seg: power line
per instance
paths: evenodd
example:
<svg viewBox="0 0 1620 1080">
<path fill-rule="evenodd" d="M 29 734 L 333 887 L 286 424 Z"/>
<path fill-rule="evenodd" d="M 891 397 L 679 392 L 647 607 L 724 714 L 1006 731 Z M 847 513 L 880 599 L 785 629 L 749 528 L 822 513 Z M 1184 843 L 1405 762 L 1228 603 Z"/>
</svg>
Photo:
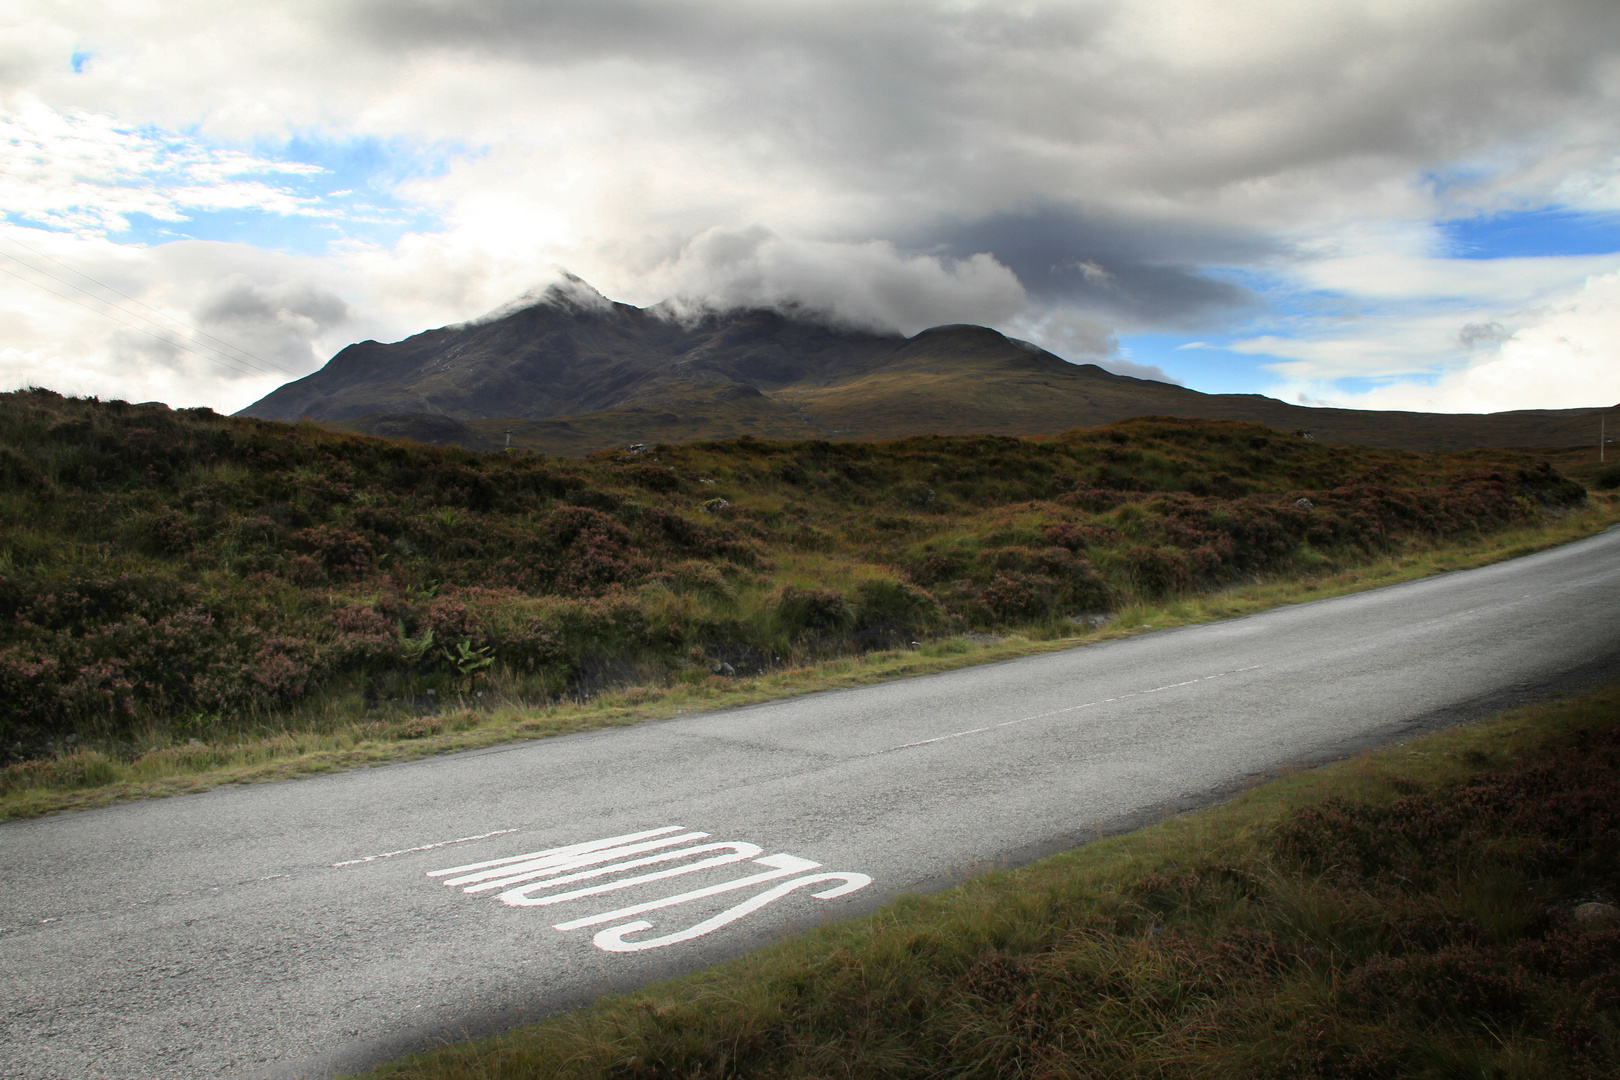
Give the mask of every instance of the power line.
<svg viewBox="0 0 1620 1080">
<path fill-rule="evenodd" d="M 52 295 L 104 317 L 124 327 L 146 335 L 166 345 L 192 354 L 242 375 L 250 376 L 266 374 L 264 372 L 237 366 L 238 362 L 227 356 L 223 359 L 189 347 L 169 338 L 162 337 L 151 331 L 116 318 L 107 312 L 96 309 L 72 297 L 59 293 L 36 281 L 32 280 L 0 266 L 0 272 L 37 287 Z"/>
<path fill-rule="evenodd" d="M 66 287 L 101 304 L 107 305 L 112 311 L 116 311 L 142 321 L 166 334 L 175 335 L 174 329 L 139 313 L 120 308 L 116 305 L 95 294 L 36 267 L 1 250 L 0 256 L 28 269 L 32 272 Z M 52 294 L 62 298 L 128 327 L 156 337 L 148 330 L 113 317 L 108 311 L 93 307 L 75 299 L 51 289 L 39 282 L 8 270 L 8 274 L 37 286 Z M 232 364 L 242 366 L 247 374 L 272 374 L 267 368 L 267 363 L 256 358 L 237 356 L 223 350 L 210 349 Z M 214 356 L 188 349 L 199 355 L 215 360 Z M 274 370 L 284 374 L 293 374 L 279 367 Z M 170 344 L 175 342 L 160 338 Z"/>
<path fill-rule="evenodd" d="M 240 347 L 194 327 L 77 269 L 46 253 L 38 251 L 8 235 L 6 239 L 11 243 L 41 258 L 45 259 L 98 286 L 169 320 L 198 335 L 289 375 L 296 373 Z M 11 256 L 6 256 L 25 265 L 29 265 Z M 77 288 L 67 281 L 61 283 Z M 44 273 L 30 266 L 35 272 Z"/>
<path fill-rule="evenodd" d="M 14 240 L 10 241 L 20 247 L 59 265 L 96 285 L 155 313 L 198 336 L 215 342 L 223 348 L 216 350 L 229 360 L 239 364 L 266 369 L 255 373 L 270 374 L 274 372 L 297 378 L 297 373 L 240 347 L 224 341 L 144 303 L 120 291 L 49 256 L 36 252 Z M 118 306 L 75 284 L 4 251 L 0 251 L 1 256 L 33 272 L 67 287 L 102 304 L 107 304 L 115 310 L 119 310 Z M 149 324 L 166 333 L 175 333 L 171 327 L 141 314 L 127 310 L 123 312 Z M 11 275 L 42 288 L 63 299 L 72 299 L 20 275 Z M 80 304 L 87 309 L 111 318 L 106 312 Z M 142 329 L 138 327 L 129 327 L 133 329 Z M 200 352 L 195 355 L 206 355 Z"/>
</svg>

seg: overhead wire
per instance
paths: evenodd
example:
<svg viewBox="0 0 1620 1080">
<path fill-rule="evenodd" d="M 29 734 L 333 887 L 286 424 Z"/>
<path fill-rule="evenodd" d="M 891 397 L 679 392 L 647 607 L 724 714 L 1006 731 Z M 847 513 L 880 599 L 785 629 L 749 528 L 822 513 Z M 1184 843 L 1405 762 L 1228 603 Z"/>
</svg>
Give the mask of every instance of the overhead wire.
<svg viewBox="0 0 1620 1080">
<path fill-rule="evenodd" d="M 197 336 L 218 343 L 216 348 L 193 341 L 208 352 L 181 344 L 174 328 L 159 321 L 121 307 L 105 298 L 2 250 L 0 256 L 39 275 L 64 286 L 111 309 L 139 320 L 163 332 L 163 336 L 115 317 L 110 313 L 58 292 L 39 282 L 1 267 L 0 271 L 130 329 L 244 375 L 265 375 L 275 373 L 296 378 L 296 372 L 201 330 L 169 315 L 48 255 L 36 251 L 10 237 L 5 238 L 30 253 L 50 261 L 108 291 L 161 316 Z"/>
<path fill-rule="evenodd" d="M 242 375 L 252 376 L 266 374 L 261 371 L 240 366 L 227 358 L 208 354 L 186 346 L 173 339 L 172 330 L 169 337 L 165 337 L 145 328 L 117 319 L 107 312 L 94 308 L 75 298 L 59 293 L 40 283 L 4 267 L 0 267 L 0 272 L 41 289 L 52 295 L 106 318 L 128 329 L 144 334 L 165 345 L 197 356 Z"/>
<path fill-rule="evenodd" d="M 47 260 L 101 288 L 167 319 L 195 334 L 285 374 L 292 375 L 296 373 L 237 345 L 214 336 L 93 277 L 44 252 L 37 251 L 8 234 L 5 239 L 33 255 Z M 30 266 L 35 271 L 74 288 L 78 287 Z M 13 256 L 6 256 L 23 265 L 29 265 Z"/>
</svg>

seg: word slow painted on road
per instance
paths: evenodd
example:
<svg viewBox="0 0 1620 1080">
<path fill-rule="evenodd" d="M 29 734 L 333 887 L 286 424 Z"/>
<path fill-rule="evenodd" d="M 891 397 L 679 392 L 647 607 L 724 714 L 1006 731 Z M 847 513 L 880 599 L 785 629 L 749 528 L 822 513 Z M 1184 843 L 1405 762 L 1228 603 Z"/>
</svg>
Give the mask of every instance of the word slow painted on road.
<svg viewBox="0 0 1620 1080">
<path fill-rule="evenodd" d="M 739 920 L 801 889 L 829 886 L 809 894 L 818 899 L 831 899 L 853 893 L 871 883 L 869 875 L 843 871 L 814 873 L 822 864 L 784 853 L 762 856 L 762 847 L 742 841 L 704 842 L 711 834 L 670 826 L 432 871 L 426 875 L 467 894 L 494 894 L 505 905 L 522 908 L 576 904 L 630 889 L 644 892 L 647 886 L 747 861 L 766 870 L 558 922 L 552 928 L 564 932 L 605 925 L 592 939 L 605 952 L 626 953 L 665 947 L 700 937 Z M 768 887 L 740 903 L 685 928 L 634 941 L 626 938 L 653 929 L 653 923 L 634 917 L 762 885 Z"/>
</svg>

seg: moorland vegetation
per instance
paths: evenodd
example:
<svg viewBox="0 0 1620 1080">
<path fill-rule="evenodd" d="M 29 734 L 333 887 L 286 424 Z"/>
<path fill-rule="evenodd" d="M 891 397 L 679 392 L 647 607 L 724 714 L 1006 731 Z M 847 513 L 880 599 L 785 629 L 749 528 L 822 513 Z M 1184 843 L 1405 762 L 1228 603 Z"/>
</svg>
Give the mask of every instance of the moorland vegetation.
<svg viewBox="0 0 1620 1080">
<path fill-rule="evenodd" d="M 319 715 L 378 723 L 407 736 L 430 730 L 447 703 L 546 702 L 627 686 L 697 686 L 834 657 L 968 634 L 1076 637 L 1128 606 L 1269 576 L 1321 572 L 1387 554 L 1541 521 L 1586 501 L 1586 490 L 1534 455 L 1504 450 L 1442 455 L 1336 446 L 1250 424 L 1144 418 L 1038 440 L 998 436 L 916 437 L 888 443 L 730 441 L 603 451 L 580 460 L 424 446 L 191 409 L 69 398 L 39 389 L 0 396 L 0 752 L 13 770 L 91 745 L 126 760 L 154 748 L 285 726 L 312 699 L 337 704 Z"/>
</svg>

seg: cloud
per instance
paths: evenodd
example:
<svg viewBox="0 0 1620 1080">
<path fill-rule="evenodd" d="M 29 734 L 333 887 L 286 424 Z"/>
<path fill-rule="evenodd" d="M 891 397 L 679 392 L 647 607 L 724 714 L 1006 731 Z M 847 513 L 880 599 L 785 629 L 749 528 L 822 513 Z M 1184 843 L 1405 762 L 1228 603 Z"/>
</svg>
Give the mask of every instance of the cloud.
<svg viewBox="0 0 1620 1080">
<path fill-rule="evenodd" d="M 1363 393 L 1346 393 L 1329 388 L 1308 386 L 1291 396 L 1308 398 L 1314 403 L 1346 407 L 1448 412 L 1489 412 L 1516 409 L 1587 407 L 1608 407 L 1620 403 L 1620 271 L 1589 278 L 1579 290 L 1548 306 L 1510 334 L 1498 323 L 1488 323 L 1472 342 L 1476 355 L 1427 384 L 1398 377 Z"/>
<path fill-rule="evenodd" d="M 216 287 L 203 294 L 193 312 L 193 322 L 216 340 L 227 340 L 250 355 L 273 358 L 282 365 L 306 368 L 314 357 L 312 344 L 351 322 L 348 302 L 328 289 L 307 280 L 254 281 L 243 273 L 232 273 Z"/>
<path fill-rule="evenodd" d="M 672 259 L 647 276 L 671 296 L 664 308 L 680 318 L 703 310 L 761 307 L 814 316 L 856 328 L 912 334 L 931 326 L 962 322 L 1000 325 L 1025 310 L 1027 298 L 1016 277 L 993 257 L 982 253 L 959 258 L 901 254 L 891 242 L 877 241 L 856 244 L 792 240 L 759 226 L 738 230 L 710 230 L 693 239 Z"/>
<path fill-rule="evenodd" d="M 951 0 L 688 0 L 461 0 L 268 0 L 260 4 L 127 5 L 104 0 L 38 0 L 0 18 L 0 109 L 18 150 L 0 164 L 0 202 L 12 220 L 93 241 L 134 222 L 230 213 L 331 228 L 332 241 L 317 259 L 284 258 L 242 242 L 167 254 L 168 244 L 77 251 L 163 309 L 197 319 L 235 273 L 264 304 L 258 321 L 210 324 L 295 367 L 354 336 L 396 336 L 483 313 L 570 268 L 609 296 L 645 306 L 676 294 L 686 306 L 753 304 L 808 310 L 851 324 L 913 329 L 935 322 L 982 321 L 1120 365 L 1112 336 L 1139 332 L 1239 335 L 1256 365 L 1282 358 L 1290 385 L 1331 389 L 1338 378 L 1418 379 L 1494 355 L 1497 343 L 1466 325 L 1524 331 L 1598 266 L 1516 260 L 1467 269 L 1434 258 L 1435 220 L 1528 207 L 1620 208 L 1619 6 L 1583 0 L 1324 0 L 1320 3 L 1078 0 L 1004 4 Z M 123 386 L 143 364 L 158 376 L 188 362 L 118 346 L 101 317 L 0 282 L 0 308 L 26 315 L 0 330 L 0 349 Z M 292 151 L 302 142 L 389 143 L 463 147 L 429 175 L 378 167 L 319 179 Z M 183 384 L 187 393 L 234 397 L 246 382 L 227 374 Z M 274 232 L 234 237 L 281 247 Z"/>
<path fill-rule="evenodd" d="M 1117 357 L 1119 346 L 1117 337 L 1105 323 L 1071 309 L 1049 307 L 1038 314 L 1030 313 L 1012 324 L 1019 335 L 1058 355 L 1075 362 L 1102 362 Z"/>
<path fill-rule="evenodd" d="M 243 245 L 191 241 L 142 250 L 101 238 L 0 227 L 0 269 L 0 321 L 7 329 L 0 365 L 0 382 L 15 386 L 32 384 L 131 400 L 161 399 L 176 404 L 245 405 L 286 380 L 315 370 L 328 356 L 368 330 L 395 331 L 376 315 L 359 320 L 341 291 L 352 284 L 322 260 L 262 251 Z"/>
<path fill-rule="evenodd" d="M 1489 322 L 1471 322 L 1464 325 L 1459 331 L 1457 337 L 1458 344 L 1467 349 L 1472 349 L 1480 343 L 1500 343 L 1511 339 L 1512 335 L 1500 322 L 1491 321 Z"/>
<path fill-rule="evenodd" d="M 1209 276 L 1198 268 L 1198 263 L 1252 263 L 1281 253 L 1280 245 L 1259 234 L 1191 222 L 1165 222 L 1119 214 L 1102 220 L 1079 211 L 1050 207 L 1036 211 L 996 214 L 975 222 L 942 226 L 928 239 L 949 252 L 977 250 L 992 252 L 1011 269 L 1034 298 L 1093 313 L 1127 329 L 1150 327 L 1207 327 L 1231 321 L 1238 314 L 1256 306 L 1258 298 L 1246 287 Z"/>
<path fill-rule="evenodd" d="M 277 162 L 234 151 L 206 147 L 193 138 L 138 129 L 100 113 L 55 110 L 26 94 L 0 117 L 0 141 L 9 144 L 9 153 L 0 157 L 0 205 L 10 220 L 89 233 L 117 233 L 129 229 L 129 218 L 137 213 L 161 221 L 185 221 L 189 210 L 249 209 L 283 215 L 330 216 L 331 212 L 285 188 L 248 177 L 282 174 L 308 175 L 321 170 L 308 164 Z"/>
</svg>

